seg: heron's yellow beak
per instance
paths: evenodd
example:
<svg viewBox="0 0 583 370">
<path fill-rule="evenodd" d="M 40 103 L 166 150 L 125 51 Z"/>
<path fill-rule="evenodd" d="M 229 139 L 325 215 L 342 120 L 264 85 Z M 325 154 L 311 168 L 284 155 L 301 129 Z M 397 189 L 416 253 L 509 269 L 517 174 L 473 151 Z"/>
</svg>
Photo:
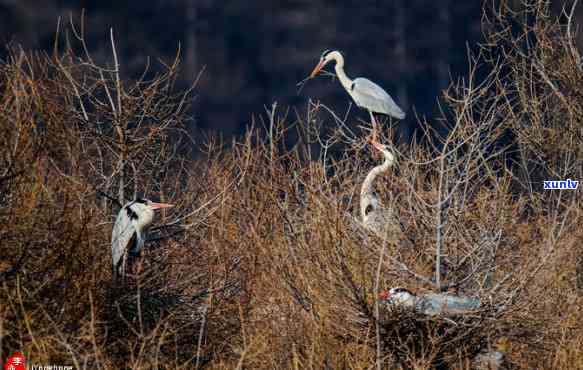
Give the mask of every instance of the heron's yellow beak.
<svg viewBox="0 0 583 370">
<path fill-rule="evenodd" d="M 376 149 L 381 152 L 386 149 L 385 148 L 384 145 L 380 144 L 378 141 L 377 135 L 376 131 L 373 131 L 372 137 L 368 140 L 370 140 L 370 144 Z"/>
<path fill-rule="evenodd" d="M 382 152 L 384 148 L 378 143 L 374 142 L 372 142 L 373 147 L 380 152 Z"/>
<path fill-rule="evenodd" d="M 325 59 L 321 59 L 310 75 L 310 78 L 312 78 L 316 76 L 325 65 L 327 63 L 323 60 Z"/>
<path fill-rule="evenodd" d="M 169 208 L 175 206 L 171 204 L 160 203 L 156 203 L 152 202 L 150 206 L 151 209 L 156 209 Z"/>
<path fill-rule="evenodd" d="M 376 131 L 373 127 L 373 129 L 368 139 L 369 143 L 378 149 L 378 148 L 380 145 L 380 143 L 378 141 L 378 136 Z"/>
</svg>

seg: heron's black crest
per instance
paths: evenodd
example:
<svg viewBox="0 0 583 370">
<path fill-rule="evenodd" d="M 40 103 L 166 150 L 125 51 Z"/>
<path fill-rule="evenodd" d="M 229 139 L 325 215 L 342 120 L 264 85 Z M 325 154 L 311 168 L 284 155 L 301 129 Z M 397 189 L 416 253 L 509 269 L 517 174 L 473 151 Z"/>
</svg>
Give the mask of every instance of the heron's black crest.
<svg viewBox="0 0 583 370">
<path fill-rule="evenodd" d="M 143 204 L 147 204 L 147 200 L 146 200 L 142 198 L 136 198 L 134 202 Z"/>
<path fill-rule="evenodd" d="M 322 60 L 326 55 L 327 54 L 331 51 L 329 50 L 325 50 L 321 55 Z"/>
<path fill-rule="evenodd" d="M 374 210 L 374 209 L 373 205 L 369 204 L 365 209 L 365 215 L 367 215 Z"/>
<path fill-rule="evenodd" d="M 131 209 L 131 205 L 130 205 L 126 207 L 126 211 L 130 219 L 134 220 L 138 219 L 138 216 L 136 212 L 135 212 Z"/>
<path fill-rule="evenodd" d="M 392 291 L 394 293 L 400 293 L 404 292 L 411 293 L 408 289 L 401 287 L 397 287 L 399 288 L 393 288 Z"/>
</svg>

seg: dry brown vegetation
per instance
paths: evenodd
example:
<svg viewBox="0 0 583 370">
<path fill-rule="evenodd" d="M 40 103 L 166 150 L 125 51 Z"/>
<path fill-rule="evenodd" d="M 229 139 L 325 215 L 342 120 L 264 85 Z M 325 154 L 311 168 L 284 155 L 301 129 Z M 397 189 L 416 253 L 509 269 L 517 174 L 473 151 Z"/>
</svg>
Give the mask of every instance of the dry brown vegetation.
<svg viewBox="0 0 583 370">
<path fill-rule="evenodd" d="M 316 104 L 293 119 L 274 108 L 243 137 L 227 147 L 213 138 L 191 138 L 187 133 L 187 109 L 193 90 L 173 93 L 178 61 L 152 80 L 120 81 L 117 60 L 111 66 L 97 67 L 78 29 L 70 35 L 81 51 L 39 55 L 13 49 L 10 59 L 0 64 L 0 357 L 21 350 L 33 364 L 65 364 L 80 368 L 396 368 L 471 368 L 475 354 L 492 347 L 505 352 L 509 368 L 583 369 L 583 294 L 581 191 L 543 191 L 543 179 L 583 179 L 583 73 L 580 58 L 570 39 L 575 27 L 550 16 L 544 1 L 527 1 L 516 14 L 504 5 L 488 6 L 484 17 L 486 41 L 480 55 L 471 57 L 467 79 L 454 82 L 446 94 L 442 124 L 450 128 L 447 136 L 437 139 L 430 129 L 422 143 L 395 148 L 399 164 L 376 185 L 384 204 L 393 206 L 406 228 L 407 241 L 377 238 L 358 224 L 358 194 L 363 177 L 377 160 L 341 119 Z M 119 286 L 111 286 L 110 234 L 119 202 L 140 193 L 178 205 L 159 216 L 141 259 L 141 274 Z M 378 290 L 402 285 L 417 291 L 454 290 L 460 294 L 481 297 L 484 309 L 463 318 L 429 318 L 377 305 Z M 188 152 L 196 144 L 203 154 L 193 161 Z M 483 80 L 474 77 L 481 67 L 490 71 Z M 385 129 L 384 142 L 391 142 L 391 130 Z M 289 135 L 301 138 L 290 148 Z M 434 266 L 447 265 L 444 275 Z M 324 133 L 323 126 L 339 128 Z"/>
</svg>

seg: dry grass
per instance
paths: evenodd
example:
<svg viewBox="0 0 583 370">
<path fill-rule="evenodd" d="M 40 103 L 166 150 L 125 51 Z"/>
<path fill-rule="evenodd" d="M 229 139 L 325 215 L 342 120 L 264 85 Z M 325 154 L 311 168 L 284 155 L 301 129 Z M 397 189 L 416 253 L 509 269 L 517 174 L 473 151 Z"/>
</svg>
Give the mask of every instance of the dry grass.
<svg viewBox="0 0 583 370">
<path fill-rule="evenodd" d="M 228 148 L 213 138 L 192 140 L 188 135 L 186 110 L 192 91 L 172 94 L 178 62 L 152 80 L 120 81 L 118 68 L 95 66 L 80 34 L 81 57 L 69 51 L 51 56 L 27 54 L 17 49 L 0 67 L 0 306 L 0 358 L 5 359 L 12 351 L 23 351 L 31 364 L 68 364 L 80 368 L 397 368 L 470 368 L 473 357 L 485 348 L 500 348 L 515 368 L 581 368 L 583 286 L 577 286 L 582 250 L 581 191 L 543 191 L 542 179 L 583 179 L 583 75 L 578 53 L 571 47 L 567 28 L 549 16 L 543 1 L 526 3 L 516 15 L 503 5 L 486 13 L 487 42 L 481 55 L 472 58 L 467 79 L 454 83 L 446 93 L 443 120 L 449 128 L 449 136 L 438 139 L 429 131 L 423 143 L 398 148 L 398 165 L 376 183 L 381 199 L 395 209 L 405 227 L 407 240 L 382 239 L 365 231 L 358 223 L 358 196 L 364 175 L 378 161 L 360 139 L 348 140 L 347 122 L 338 122 L 317 104 L 294 119 L 279 115 L 276 107 Z M 129 199 L 139 192 L 178 204 L 171 212 L 160 214 L 141 259 L 140 275 L 120 286 L 111 286 L 110 232 L 117 207 L 111 199 Z M 430 318 L 376 306 L 378 290 L 401 285 L 417 291 L 451 290 L 482 298 L 484 309 L 468 317 Z M 188 150 L 193 144 L 202 148 L 203 155 L 191 161 Z M 491 72 L 481 81 L 475 81 L 475 69 L 486 68 Z M 436 272 L 436 259 L 448 266 L 445 274 Z M 324 133 L 323 123 L 341 128 Z M 391 142 L 390 130 L 384 130 L 384 142 Z M 290 149 L 290 137 L 301 138 Z"/>
</svg>

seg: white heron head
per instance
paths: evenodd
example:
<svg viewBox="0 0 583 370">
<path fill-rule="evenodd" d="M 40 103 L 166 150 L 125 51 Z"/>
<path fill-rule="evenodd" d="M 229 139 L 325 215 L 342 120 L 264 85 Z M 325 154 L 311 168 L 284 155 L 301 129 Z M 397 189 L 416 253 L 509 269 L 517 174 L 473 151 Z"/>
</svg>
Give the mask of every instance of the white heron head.
<svg viewBox="0 0 583 370">
<path fill-rule="evenodd" d="M 375 133 L 372 138 L 370 142 L 371 142 L 372 146 L 382 154 L 386 161 L 390 162 L 391 164 L 393 163 L 395 158 L 394 156 L 389 149 L 387 145 L 382 144 L 377 141 L 375 137 L 377 133 Z"/>
<path fill-rule="evenodd" d="M 137 198 L 132 202 L 128 206 L 128 213 L 131 220 L 135 223 L 137 228 L 141 229 L 146 228 L 152 223 L 154 215 L 154 210 L 159 209 L 173 207 L 173 204 L 159 203 L 153 202 L 148 199 Z"/>
<path fill-rule="evenodd" d="M 344 64 L 344 59 L 342 55 L 339 51 L 333 51 L 325 50 L 322 54 L 319 62 L 310 75 L 310 79 L 314 77 L 330 62 L 334 60 L 341 68 Z"/>
<path fill-rule="evenodd" d="M 380 300 L 391 304 L 404 305 L 413 305 L 415 302 L 415 294 L 403 287 L 393 287 L 388 291 L 384 291 L 378 294 Z"/>
</svg>

